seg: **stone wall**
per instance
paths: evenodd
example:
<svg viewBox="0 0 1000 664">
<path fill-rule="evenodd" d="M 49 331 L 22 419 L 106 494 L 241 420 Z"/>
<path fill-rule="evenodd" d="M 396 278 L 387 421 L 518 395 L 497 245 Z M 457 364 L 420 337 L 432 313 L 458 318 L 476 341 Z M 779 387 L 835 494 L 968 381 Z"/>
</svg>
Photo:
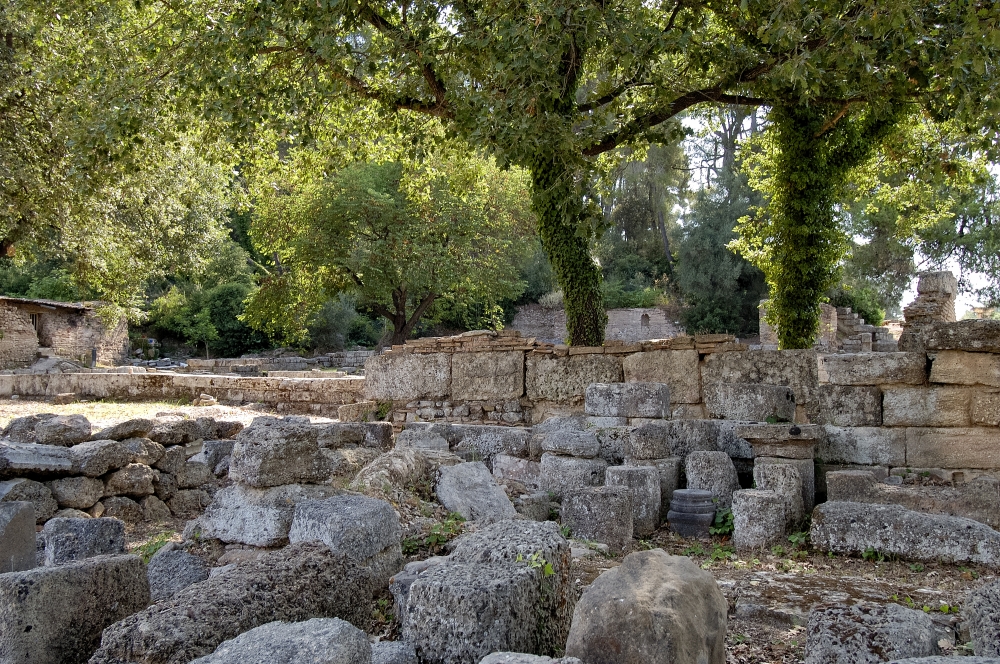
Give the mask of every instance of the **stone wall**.
<svg viewBox="0 0 1000 664">
<path fill-rule="evenodd" d="M 91 307 L 3 297 L 0 301 L 0 330 L 4 334 L 0 341 L 0 369 L 24 368 L 33 363 L 40 348 L 49 348 L 54 355 L 89 365 L 92 358 L 92 349 L 97 349 L 98 364 L 109 365 L 120 364 L 128 360 L 128 331 L 126 319 L 122 318 L 113 329 L 108 329 Z M 32 315 L 36 317 L 37 325 L 32 322 Z"/>
<path fill-rule="evenodd" d="M 607 311 L 608 321 L 605 332 L 606 339 L 631 342 L 647 340 L 669 338 L 684 334 L 684 329 L 676 319 L 676 312 L 663 307 L 644 308 L 611 309 Z M 535 304 L 520 307 L 509 329 L 518 331 L 525 337 L 533 337 L 547 341 L 562 342 L 568 337 L 565 312 L 563 308 L 554 309 Z"/>
<path fill-rule="evenodd" d="M 37 334 L 32 324 L 29 313 L 15 307 L 0 304 L 0 368 L 20 368 L 29 366 L 35 359 L 39 346 Z"/>
</svg>

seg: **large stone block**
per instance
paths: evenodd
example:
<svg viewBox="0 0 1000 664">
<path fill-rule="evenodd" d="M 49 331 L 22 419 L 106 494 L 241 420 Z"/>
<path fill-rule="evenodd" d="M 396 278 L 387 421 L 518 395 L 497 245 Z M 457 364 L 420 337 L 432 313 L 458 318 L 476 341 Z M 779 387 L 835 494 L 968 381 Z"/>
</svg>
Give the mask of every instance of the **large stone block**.
<svg viewBox="0 0 1000 664">
<path fill-rule="evenodd" d="M 882 396 L 880 388 L 871 386 L 820 385 L 817 391 L 819 404 L 817 416 L 812 419 L 812 423 L 833 425 L 843 427 L 878 427 L 882 425 Z"/>
<path fill-rule="evenodd" d="M 43 419 L 35 426 L 36 443 L 48 445 L 71 446 L 89 439 L 91 435 L 91 424 L 84 415 L 66 415 Z"/>
<path fill-rule="evenodd" d="M 984 427 L 980 428 L 906 428 L 906 465 L 910 467 L 927 468 L 952 468 L 995 469 L 1000 468 L 1000 429 Z"/>
<path fill-rule="evenodd" d="M 731 507 L 733 493 L 740 488 L 737 472 L 733 463 L 729 456 L 723 452 L 717 451 L 697 451 L 688 455 L 685 461 L 685 472 L 687 479 L 687 488 L 707 490 L 712 492 L 713 497 L 717 499 L 719 509 Z"/>
<path fill-rule="evenodd" d="M 640 459 L 656 459 L 677 456 L 684 457 L 694 451 L 717 451 L 719 447 L 720 427 L 718 422 L 710 420 L 673 420 L 647 424 L 634 428 L 631 433 L 625 458 Z"/>
<path fill-rule="evenodd" d="M 42 531 L 42 538 L 45 543 L 45 564 L 50 566 L 105 555 L 125 554 L 125 523 L 115 518 L 53 518 L 46 523 Z"/>
<path fill-rule="evenodd" d="M 667 521 L 667 514 L 670 508 L 670 504 L 673 493 L 680 487 L 681 468 L 684 462 L 682 457 L 669 457 L 662 459 L 639 460 L 631 459 L 625 461 L 625 466 L 646 466 L 655 468 L 659 477 L 660 493 L 660 507 L 659 524 Z"/>
<path fill-rule="evenodd" d="M 0 436 L 13 442 L 22 443 L 36 443 L 35 427 L 41 420 L 57 416 L 51 413 L 31 415 L 15 418 L 4 428 Z"/>
<path fill-rule="evenodd" d="M 820 380 L 834 385 L 863 386 L 877 386 L 895 384 L 924 385 L 927 380 L 927 356 L 923 353 L 894 352 L 885 353 L 834 354 L 820 356 Z"/>
<path fill-rule="evenodd" d="M 439 501 L 450 511 L 460 513 L 466 520 L 487 524 L 516 517 L 517 513 L 513 505 L 502 488 L 497 485 L 485 464 L 478 462 L 469 462 L 441 468 L 440 475 L 435 491 Z"/>
<path fill-rule="evenodd" d="M 573 537 L 596 541 L 605 544 L 614 552 L 622 552 L 632 540 L 634 533 L 634 523 L 632 505 L 632 491 L 624 486 L 601 486 L 574 489 L 567 491 L 562 500 L 560 518 L 563 525 L 568 528 Z"/>
<path fill-rule="evenodd" d="M 660 350 L 630 354 L 623 359 L 623 373 L 625 382 L 641 382 L 664 383 L 669 387 L 671 402 L 675 404 L 692 404 L 701 402 L 701 373 L 699 369 L 699 354 L 697 350 Z"/>
<path fill-rule="evenodd" d="M 415 399 L 427 399 L 447 397 L 451 392 L 452 354 L 444 353 L 408 353 L 393 352 L 374 356 L 366 360 L 365 393 L 366 398 L 374 400 L 385 400 L 408 401 Z"/>
<path fill-rule="evenodd" d="M 849 502 L 825 502 L 813 511 L 810 539 L 814 547 L 834 553 L 860 555 L 868 550 L 895 555 L 905 559 L 956 563 L 968 561 L 996 567 L 1000 566 L 1000 533 L 981 523 L 969 519 L 912 511 L 896 505 L 879 505 Z"/>
<path fill-rule="evenodd" d="M 534 401 L 547 401 L 576 404 L 582 402 L 588 385 L 595 383 L 622 383 L 622 364 L 619 355 L 586 354 L 563 357 L 556 357 L 552 355 L 528 356 L 527 365 L 526 391 L 528 398 Z"/>
<path fill-rule="evenodd" d="M 293 518 L 295 504 L 307 500 L 325 499 L 340 492 L 331 486 L 308 485 L 289 485 L 267 489 L 257 489 L 234 484 L 217 492 L 212 502 L 199 520 L 202 534 L 229 543 L 238 543 L 262 547 L 282 545 L 287 541 Z"/>
<path fill-rule="evenodd" d="M 786 503 L 782 495 L 774 491 L 759 489 L 737 490 L 733 495 L 732 509 L 733 519 L 733 544 L 739 550 L 764 550 L 775 544 L 784 541 L 786 521 Z"/>
<path fill-rule="evenodd" d="M 453 356 L 451 366 L 451 399 L 463 401 L 490 401 L 516 399 L 524 394 L 525 357 L 523 351 L 509 351 L 507 352 L 491 352 L 457 353 Z"/>
<path fill-rule="evenodd" d="M 823 463 L 834 464 L 853 464 L 899 466 L 905 465 L 906 443 L 905 430 L 879 427 L 843 427 L 827 425 L 824 429 L 826 435 L 818 438 L 814 457 Z"/>
<path fill-rule="evenodd" d="M 237 482 L 254 487 L 274 487 L 302 482 L 323 482 L 332 476 L 334 468 L 330 460 L 319 447 L 316 441 L 305 438 L 294 438 L 282 440 L 257 440 L 253 436 L 254 427 L 250 427 L 239 434 L 231 456 L 229 471 L 230 478 Z"/>
<path fill-rule="evenodd" d="M 494 457 L 492 473 L 494 477 L 501 481 L 512 480 L 519 482 L 530 488 L 538 488 L 541 475 L 540 462 L 515 457 L 503 454 Z"/>
<path fill-rule="evenodd" d="M 930 383 L 966 385 L 983 385 L 995 387 L 1000 387 L 1000 354 L 970 352 L 947 350 L 932 355 L 933 361 L 931 366 Z"/>
<path fill-rule="evenodd" d="M 190 585 L 206 580 L 209 576 L 209 568 L 203 559 L 185 551 L 175 549 L 172 544 L 168 544 L 154 555 L 147 566 L 147 574 L 150 586 L 152 601 L 160 601 L 171 597 Z"/>
<path fill-rule="evenodd" d="M 982 426 L 1000 426 L 1000 392 L 996 391 L 978 391 L 973 394 L 970 406 L 970 417 L 972 424 Z"/>
<path fill-rule="evenodd" d="M 323 542 L 336 553 L 343 553 L 356 562 L 361 564 L 393 547 L 398 547 L 401 537 L 401 529 L 398 515 L 388 502 L 366 496 L 354 494 L 345 494 L 319 500 L 309 500 L 296 503 L 289 538 L 290 543 L 305 542 Z"/>
<path fill-rule="evenodd" d="M 655 467 L 637 466 L 616 466 L 607 468 L 605 481 L 608 486 L 620 486 L 628 488 L 632 495 L 632 506 L 633 528 L 634 535 L 638 537 L 646 537 L 653 533 L 659 525 L 661 504 L 661 492 L 659 471 Z"/>
<path fill-rule="evenodd" d="M 973 644 L 974 651 L 977 656 L 1000 658 L 1000 581 L 994 581 L 980 587 L 969 594 L 963 605 L 963 614 L 968 625 Z"/>
<path fill-rule="evenodd" d="M 223 643 L 210 655 L 195 660 L 190 664 L 247 664 L 253 662 L 267 662 L 271 664 L 299 664 L 306 661 L 312 664 L 371 664 L 372 657 L 366 633 L 347 622 L 336 618 L 313 618 L 306 621 L 294 623 L 272 622 L 253 629 Z"/>
<path fill-rule="evenodd" d="M 597 436 L 591 431 L 582 431 L 564 430 L 545 434 L 541 444 L 541 451 L 588 459 L 597 457 L 601 448 Z"/>
<path fill-rule="evenodd" d="M 541 457 L 540 467 L 541 475 L 541 488 L 552 493 L 557 498 L 563 496 L 566 491 L 587 486 L 599 486 L 604 484 L 607 462 L 600 458 L 588 459 L 558 455 L 546 452 Z"/>
<path fill-rule="evenodd" d="M 44 485 L 36 481 L 21 478 L 0 482 L 0 503 L 9 502 L 30 502 L 34 507 L 37 524 L 43 523 L 56 513 L 58 506 L 56 501 L 52 496 L 51 491 Z"/>
<path fill-rule="evenodd" d="M 795 528 L 801 523 L 805 514 L 803 499 L 803 484 L 801 476 L 798 470 L 795 466 L 788 464 L 755 463 L 753 471 L 755 488 L 773 492 L 782 498 L 784 506 L 785 525 L 790 528 Z"/>
<path fill-rule="evenodd" d="M 660 549 L 629 554 L 620 565 L 601 574 L 584 592 L 577 605 L 566 647 L 566 655 L 579 658 L 588 664 L 685 664 L 689 663 L 722 664 L 726 663 L 725 640 L 728 604 L 711 574 L 698 568 L 689 558 L 669 555 Z"/>
<path fill-rule="evenodd" d="M 125 442 L 108 440 L 97 440 L 74 445 L 69 451 L 72 464 L 72 473 L 89 477 L 98 477 L 110 471 L 116 470 L 125 466 L 132 462 L 134 453 Z"/>
<path fill-rule="evenodd" d="M 479 454 L 488 467 L 492 468 L 494 458 L 500 454 L 518 457 L 528 457 L 529 441 L 531 430 L 527 428 L 483 425 L 453 425 L 451 429 L 455 438 L 455 450 L 472 450 Z"/>
<path fill-rule="evenodd" d="M 33 504 L 29 502 L 1 502 L 0 507 L 0 573 L 18 572 L 35 568 L 36 558 L 35 514 Z"/>
<path fill-rule="evenodd" d="M 584 664 L 578 658 L 572 657 L 558 658 L 554 659 L 546 656 L 539 656 L 522 653 L 500 652 L 502 653 L 493 653 L 482 660 L 479 664 Z"/>
<path fill-rule="evenodd" d="M 819 383 L 818 355 L 815 350 L 760 350 L 756 351 L 713 353 L 709 355 L 702 367 L 702 381 L 705 386 L 711 383 L 773 385 L 790 387 L 794 391 L 795 403 L 805 407 L 809 414 L 816 412 L 815 391 Z"/>
<path fill-rule="evenodd" d="M 926 348 L 930 351 L 953 350 L 990 353 L 1000 353 L 1000 321 L 985 319 L 974 319 L 954 322 L 936 323 L 930 325 L 923 331 Z"/>
<path fill-rule="evenodd" d="M 912 657 L 926 657 L 938 654 L 938 637 L 934 622 L 922 611 L 893 603 L 882 605 L 863 603 L 850 606 L 842 605 L 819 607 L 810 611 L 806 635 L 805 660 L 806 664 L 840 664 L 846 662 L 881 662 Z"/>
<path fill-rule="evenodd" d="M 593 431 L 597 438 L 600 448 L 599 455 L 611 465 L 621 465 L 628 455 L 631 437 L 635 427 L 620 425 L 606 427 L 596 427 Z"/>
<path fill-rule="evenodd" d="M 148 606 L 150 598 L 144 563 L 136 556 L 103 556 L 68 564 L 9 574 L 0 574 L 0 661 L 14 663 L 51 664 L 84 664 L 101 643 L 102 630 L 113 623 Z"/>
<path fill-rule="evenodd" d="M 761 456 L 754 459 L 754 464 L 782 464 L 794 466 L 798 472 L 801 479 L 802 493 L 802 505 L 805 512 L 811 512 L 816 502 L 816 471 L 813 459 L 791 459 L 779 457 Z"/>
<path fill-rule="evenodd" d="M 795 419 L 796 405 L 794 391 L 786 386 L 781 386 L 741 383 L 706 383 L 704 390 L 705 405 L 710 417 L 731 420 L 754 421 L 762 422 L 772 418 L 791 422 Z"/>
<path fill-rule="evenodd" d="M 145 438 L 155 427 L 157 423 L 155 420 L 146 418 L 134 418 L 108 427 L 91 436 L 93 440 L 116 440 L 120 441 L 133 438 Z"/>
<path fill-rule="evenodd" d="M 104 490 L 104 496 L 125 495 L 133 497 L 141 497 L 154 494 L 154 482 L 157 472 L 148 466 L 141 464 L 130 464 L 112 473 L 105 479 Z"/>
<path fill-rule="evenodd" d="M 965 427 L 971 425 L 971 400 L 974 392 L 973 388 L 957 387 L 889 387 L 883 391 L 883 426 L 935 427 Z"/>
<path fill-rule="evenodd" d="M 55 446 L 0 441 L 0 478 L 9 478 L 27 475 L 45 477 L 57 476 L 70 474 L 73 470 L 73 461 L 71 457 L 71 449 Z"/>
<path fill-rule="evenodd" d="M 628 383 L 597 383 L 587 386 L 585 394 L 585 411 L 588 415 L 603 417 L 646 418 L 665 419 L 670 418 L 670 392 L 666 383 L 630 382 Z"/>
</svg>

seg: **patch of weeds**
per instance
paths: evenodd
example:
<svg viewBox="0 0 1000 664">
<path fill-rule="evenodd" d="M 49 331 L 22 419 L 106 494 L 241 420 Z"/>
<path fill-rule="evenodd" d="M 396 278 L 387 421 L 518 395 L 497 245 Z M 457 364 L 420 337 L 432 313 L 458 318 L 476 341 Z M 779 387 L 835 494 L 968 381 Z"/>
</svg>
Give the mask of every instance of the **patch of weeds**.
<svg viewBox="0 0 1000 664">
<path fill-rule="evenodd" d="M 436 523 L 431 528 L 427 536 L 422 539 L 411 537 L 404 538 L 401 542 L 402 552 L 406 555 L 412 555 L 424 549 L 433 554 L 437 554 L 443 546 L 463 532 L 465 519 L 459 514 L 451 512 L 445 521 Z"/>
<path fill-rule="evenodd" d="M 892 554 L 886 554 L 877 550 L 872 547 L 867 547 L 862 554 L 862 559 L 866 561 L 881 563 L 892 559 Z"/>
<path fill-rule="evenodd" d="M 385 625 L 393 621 L 393 616 L 391 602 L 385 598 L 379 598 L 376 602 L 373 608 L 372 617 L 375 623 L 379 625 Z"/>
<path fill-rule="evenodd" d="M 700 543 L 696 543 L 684 550 L 683 555 L 691 557 L 692 556 L 704 556 L 708 553 Z"/>
<path fill-rule="evenodd" d="M 788 535 L 787 539 L 795 548 L 801 549 L 809 545 L 809 531 L 807 530 Z"/>
<path fill-rule="evenodd" d="M 771 547 L 771 551 L 772 555 L 779 557 L 785 556 L 787 552 L 784 546 L 780 545 L 775 545 Z"/>
<path fill-rule="evenodd" d="M 741 633 L 736 633 L 738 634 L 733 634 L 732 639 L 735 644 L 740 644 L 744 643 L 749 640 L 749 635 Z"/>
<path fill-rule="evenodd" d="M 969 580 L 978 579 L 979 574 L 973 570 L 960 565 L 958 569 L 964 579 Z"/>
<path fill-rule="evenodd" d="M 560 532 L 563 537 L 568 539 L 571 535 L 571 529 L 568 524 L 564 524 L 560 526 Z"/>
<path fill-rule="evenodd" d="M 908 565 L 911 572 L 917 573 L 925 571 L 925 566 L 920 563 L 913 563 Z"/>
<path fill-rule="evenodd" d="M 734 519 L 733 514 L 730 508 L 724 508 L 716 511 L 715 519 L 713 524 L 709 529 L 710 534 L 715 535 L 732 535 L 734 528 Z"/>
<path fill-rule="evenodd" d="M 148 564 L 152 557 L 161 549 L 165 546 L 176 533 L 173 531 L 165 531 L 155 535 L 145 542 L 137 546 L 132 552 L 136 555 L 140 556 L 144 563 Z"/>
<path fill-rule="evenodd" d="M 392 409 L 392 401 L 383 401 L 377 403 L 377 408 L 375 412 L 375 416 L 377 421 L 381 421 L 386 420 Z"/>
<path fill-rule="evenodd" d="M 554 569 L 552 564 L 543 558 L 541 551 L 529 555 L 526 559 L 520 552 L 517 556 L 516 562 L 526 562 L 531 569 L 541 569 L 543 573 L 543 577 L 547 577 L 554 574 Z"/>
<path fill-rule="evenodd" d="M 407 556 L 414 554 L 420 549 L 421 545 L 420 541 L 413 537 L 404 537 L 401 541 L 401 545 L 402 553 Z"/>
<path fill-rule="evenodd" d="M 716 561 L 725 561 L 735 557 L 734 547 L 717 544 L 714 546 L 710 556 L 711 560 Z"/>
<path fill-rule="evenodd" d="M 648 540 L 641 539 L 637 541 L 639 550 L 644 550 L 642 551 L 651 550 L 656 547 L 653 543 Z"/>
</svg>

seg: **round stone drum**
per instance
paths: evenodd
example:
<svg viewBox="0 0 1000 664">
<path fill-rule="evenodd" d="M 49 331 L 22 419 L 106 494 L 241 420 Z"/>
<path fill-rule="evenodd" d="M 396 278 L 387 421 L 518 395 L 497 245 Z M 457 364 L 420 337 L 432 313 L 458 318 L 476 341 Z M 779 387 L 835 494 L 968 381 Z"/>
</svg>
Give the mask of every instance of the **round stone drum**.
<svg viewBox="0 0 1000 664">
<path fill-rule="evenodd" d="M 716 506 L 711 491 L 698 489 L 680 489 L 673 492 L 667 517 L 671 531 L 686 537 L 709 536 L 709 528 L 714 522 L 716 511 Z"/>
</svg>

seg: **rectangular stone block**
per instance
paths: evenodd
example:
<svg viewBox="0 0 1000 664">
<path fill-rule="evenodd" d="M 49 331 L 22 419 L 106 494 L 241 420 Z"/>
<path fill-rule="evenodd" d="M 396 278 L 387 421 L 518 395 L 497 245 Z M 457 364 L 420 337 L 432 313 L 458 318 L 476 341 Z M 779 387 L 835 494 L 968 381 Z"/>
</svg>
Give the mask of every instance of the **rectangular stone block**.
<svg viewBox="0 0 1000 664">
<path fill-rule="evenodd" d="M 451 396 L 453 400 L 484 401 L 516 399 L 522 396 L 524 391 L 525 356 L 521 350 L 508 352 L 489 352 L 457 353 L 452 357 Z"/>
<path fill-rule="evenodd" d="M 989 426 L 1000 426 L 1000 392 L 992 391 L 974 392 L 972 399 L 970 413 L 971 420 L 974 425 Z"/>
<path fill-rule="evenodd" d="M 684 459 L 680 457 L 670 457 L 663 459 L 639 460 L 627 460 L 625 465 L 638 466 L 650 466 L 657 469 L 658 473 L 660 490 L 660 512 L 659 517 L 660 523 L 666 522 L 671 500 L 674 492 L 680 485 L 680 474 Z"/>
<path fill-rule="evenodd" d="M 810 414 L 816 411 L 815 392 L 819 382 L 819 354 L 814 350 L 758 350 L 751 351 L 716 353 L 709 355 L 702 367 L 702 385 L 713 383 L 737 383 L 765 385 L 788 386 L 793 390 L 796 404 L 803 405 Z"/>
<path fill-rule="evenodd" d="M 906 433 L 906 465 L 910 467 L 992 469 L 1000 469 L 1000 429 L 990 428 L 907 428 Z"/>
<path fill-rule="evenodd" d="M 794 421 L 796 409 L 795 397 L 792 389 L 786 386 L 740 383 L 706 383 L 704 390 L 705 405 L 710 417 L 724 419 L 762 422 L 774 417 L 789 422 Z"/>
<path fill-rule="evenodd" d="M 25 443 L 0 442 L 0 479 L 25 475 L 59 476 L 69 474 L 73 469 L 73 465 L 70 448 L 65 447 Z"/>
<path fill-rule="evenodd" d="M 701 375 L 699 369 L 699 355 L 697 350 L 658 350 L 630 354 L 623 359 L 623 373 L 625 382 L 644 382 L 663 383 L 669 386 L 672 404 L 692 404 L 701 402 Z"/>
<path fill-rule="evenodd" d="M 662 383 L 597 383 L 587 386 L 585 394 L 585 411 L 589 416 L 667 419 L 670 415 L 670 392 L 668 386 Z"/>
<path fill-rule="evenodd" d="M 996 387 L 1000 387 L 1000 354 L 967 352 L 951 350 L 945 350 L 937 353 L 933 358 L 930 377 L 930 383 L 936 383 L 966 385 L 984 385 Z"/>
<path fill-rule="evenodd" d="M 954 387 L 891 387 L 884 390 L 882 407 L 883 413 L 882 425 L 888 426 L 935 427 L 962 427 L 971 425 L 970 412 L 971 399 L 973 392 L 970 388 Z"/>
<path fill-rule="evenodd" d="M 672 420 L 642 426 L 632 429 L 626 452 L 626 459 L 650 460 L 671 457 L 684 457 L 693 451 L 718 451 L 721 427 L 719 422 L 711 420 Z"/>
<path fill-rule="evenodd" d="M 373 357 L 366 361 L 366 373 L 364 385 L 366 399 L 383 400 L 408 401 L 414 399 L 448 397 L 451 390 L 451 372 L 452 354 L 442 353 L 407 353 L 393 352 Z"/>
<path fill-rule="evenodd" d="M 593 383 L 622 383 L 622 366 L 620 356 L 599 354 L 601 355 L 581 355 L 564 357 L 546 356 L 531 356 L 527 357 L 526 389 L 528 398 L 534 401 L 547 401 L 563 403 L 583 403 L 586 387 Z"/>
<path fill-rule="evenodd" d="M 955 350 L 992 353 L 1000 353 L 1000 320 L 977 319 L 953 322 L 939 323 L 933 323 L 924 330 L 925 345 L 928 350 Z"/>
<path fill-rule="evenodd" d="M 25 571 L 35 567 L 36 557 L 35 513 L 33 503 L 24 501 L 0 503 L 0 574 L 4 573 Z"/>
<path fill-rule="evenodd" d="M 821 464 L 817 462 L 815 469 L 816 492 L 818 496 L 828 496 L 828 490 L 826 478 L 829 473 L 848 470 L 859 470 L 873 473 L 877 481 L 881 482 L 887 478 L 889 474 L 889 468 L 885 466 L 876 466 L 849 464 Z"/>
<path fill-rule="evenodd" d="M 492 475 L 499 480 L 512 480 L 523 483 L 530 488 L 535 488 L 539 486 L 541 470 L 539 462 L 515 457 L 504 454 L 498 454 L 493 459 Z"/>
<path fill-rule="evenodd" d="M 890 466 L 905 464 L 906 448 L 906 437 L 905 430 L 880 427 L 844 427 L 828 425 L 823 427 L 826 435 L 818 439 L 815 453 L 816 463 L 839 464 L 881 465 Z"/>
<path fill-rule="evenodd" d="M 475 450 L 482 458 L 488 467 L 492 468 L 493 461 L 497 455 L 503 454 L 515 457 L 528 457 L 530 430 L 525 428 L 483 425 L 453 425 L 451 429 L 456 440 L 455 445 L 456 450 Z"/>
<path fill-rule="evenodd" d="M 818 390 L 819 412 L 811 421 L 816 424 L 827 424 L 845 427 L 882 426 L 882 394 L 879 387 L 869 386 L 821 385 Z"/>
<path fill-rule="evenodd" d="M 869 385 L 903 384 L 922 385 L 927 381 L 927 359 L 924 353 L 891 352 L 884 353 L 835 354 L 820 356 L 820 380 L 831 384 L 860 386 Z"/>
</svg>

